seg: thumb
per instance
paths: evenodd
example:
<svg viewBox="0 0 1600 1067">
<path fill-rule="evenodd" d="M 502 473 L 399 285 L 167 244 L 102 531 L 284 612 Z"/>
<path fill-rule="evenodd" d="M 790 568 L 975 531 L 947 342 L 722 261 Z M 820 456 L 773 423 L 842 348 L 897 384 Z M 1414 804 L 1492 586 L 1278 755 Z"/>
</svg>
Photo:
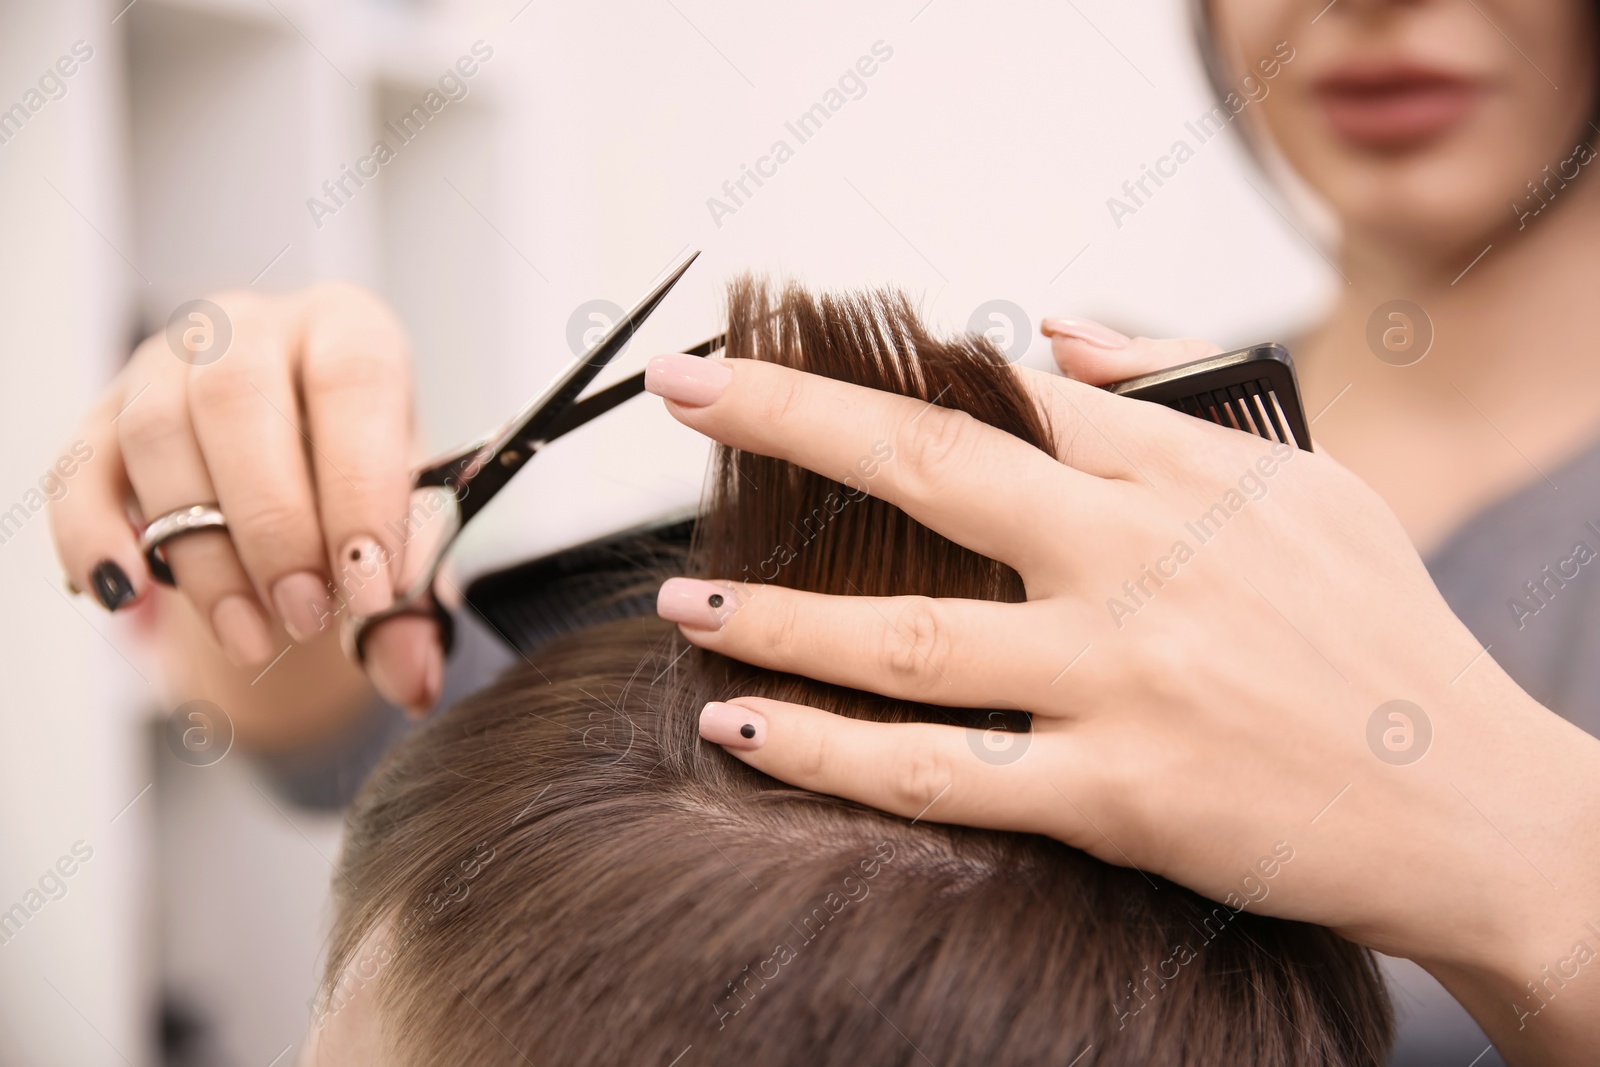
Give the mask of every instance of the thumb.
<svg viewBox="0 0 1600 1067">
<path fill-rule="evenodd" d="M 1060 370 L 1069 377 L 1093 385 L 1100 386 L 1190 362 L 1220 353 L 1222 348 L 1199 338 L 1164 339 L 1132 338 L 1090 320 L 1051 317 L 1041 321 L 1041 333 L 1050 338 L 1053 356 Z"/>
<path fill-rule="evenodd" d="M 378 623 L 365 642 L 365 662 L 369 676 L 381 695 L 390 702 L 405 709 L 412 718 L 420 717 L 432 709 L 440 699 L 443 682 L 444 653 L 438 622 L 418 615 L 401 615 Z"/>
</svg>

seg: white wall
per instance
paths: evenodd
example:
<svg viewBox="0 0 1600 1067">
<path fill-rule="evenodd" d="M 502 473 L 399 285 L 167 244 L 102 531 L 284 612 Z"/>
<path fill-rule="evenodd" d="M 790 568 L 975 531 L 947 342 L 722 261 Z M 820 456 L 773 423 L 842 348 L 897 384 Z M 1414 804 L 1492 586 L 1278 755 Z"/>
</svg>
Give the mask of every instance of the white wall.
<svg viewBox="0 0 1600 1067">
<path fill-rule="evenodd" d="M 152 698 L 151 671 L 132 642 L 86 601 L 66 599 L 41 510 L 0 547 L 0 652 L 6 684 L 0 703 L 0 910 L 28 901 L 27 893 L 80 840 L 93 856 L 65 880 L 66 896 L 46 902 L 0 950 L 0 1063 L 119 1063 L 117 1049 L 138 1057 L 147 1018 L 136 995 L 148 976 L 144 912 L 150 836 L 147 797 L 123 811 L 150 781 L 133 709 Z M 61 3 L 0 5 L 0 107 L 10 108 L 79 39 L 93 48 L 93 55 L 66 83 L 66 96 L 45 104 L 0 151 L 0 367 L 0 509 L 22 501 L 70 441 L 77 415 L 112 368 L 125 341 L 130 297 L 145 282 L 121 255 L 132 253 L 123 184 L 106 178 L 122 173 L 120 34 L 100 4 L 65 0 Z"/>
<path fill-rule="evenodd" d="M 1238 344 L 1286 334 L 1325 299 L 1330 271 L 1248 183 L 1231 132 L 1208 143 L 1138 213 L 1115 226 L 1105 200 L 1186 134 L 1182 124 L 1210 107 L 1178 0 L 974 5 L 937 0 L 878 5 L 835 2 L 757 13 L 745 5 L 676 0 L 664 3 L 534 4 L 508 29 L 494 33 L 496 76 L 518 78 L 506 157 L 505 230 L 549 279 L 509 260 L 514 312 L 504 378 L 531 387 L 565 355 L 559 339 L 569 311 L 595 296 L 626 306 L 686 247 L 706 252 L 625 359 L 630 372 L 653 354 L 714 333 L 721 288 L 736 271 L 758 270 L 822 285 L 893 283 L 923 297 L 929 316 L 962 329 L 980 304 L 1001 297 L 1025 309 L 1033 332 L 1027 361 L 1045 366 L 1049 353 L 1036 324 L 1046 314 L 1083 314 L 1143 333 L 1203 335 Z M 515 489 L 518 521 L 472 533 L 486 559 L 506 558 L 595 530 L 660 496 L 692 500 L 700 451 L 691 437 L 654 409 L 623 415 L 630 432 L 603 426 L 555 446 L 572 464 L 534 465 Z M 784 126 L 814 104 L 879 40 L 894 54 L 815 136 L 802 145 Z M 715 220 L 706 203 L 782 138 L 796 151 L 734 214 Z M 549 502 L 587 499 L 591 516 L 553 515 Z"/>
<path fill-rule="evenodd" d="M 96 55 L 0 154 L 0 508 L 20 499 L 69 438 L 76 415 L 123 355 L 137 322 L 160 323 L 175 303 L 225 285 L 282 288 L 338 273 L 387 291 L 416 334 L 423 427 L 443 447 L 506 414 L 570 356 L 565 338 L 573 309 L 598 297 L 626 306 L 688 248 L 706 253 L 614 373 L 716 331 L 721 287 L 733 272 L 758 269 L 824 286 L 892 282 L 919 295 L 929 316 L 958 329 L 985 300 L 1006 298 L 1026 310 L 1033 364 L 1048 358 L 1036 324 L 1047 313 L 1088 315 L 1137 332 L 1209 335 L 1225 345 L 1285 336 L 1327 297 L 1330 271 L 1248 183 L 1232 133 L 1209 143 L 1138 213 L 1115 226 L 1105 204 L 1209 107 L 1178 0 L 981 5 L 919 0 L 867 5 L 831 0 L 778 11 L 724 0 L 453 3 L 143 0 L 112 24 L 125 0 L 18 0 L 0 6 L 0 107 L 10 106 L 75 39 L 91 42 Z M 62 600 L 41 514 L 0 548 L 0 651 L 8 679 L 0 760 L 0 907 L 7 907 L 80 837 L 95 856 L 0 954 L 0 1063 L 149 1063 L 156 948 L 164 940 L 150 921 L 158 807 L 141 801 L 109 822 L 153 778 L 137 716 L 165 712 L 135 637 L 84 599 Z M 643 399 L 550 449 L 463 546 L 468 570 L 548 549 L 695 498 L 705 446 Z M 315 226 L 304 200 L 367 149 L 376 130 L 480 39 L 495 50 L 470 89 L 337 214 Z M 805 145 L 784 128 L 881 40 L 894 54 Z M 782 138 L 795 155 L 718 226 L 705 203 Z M 226 960 L 235 970 L 310 977 L 320 913 L 304 902 L 306 936 L 268 958 Z M 226 866 L 297 846 L 279 822 L 240 816 Z M 267 1055 L 308 990 L 259 988 L 273 1026 L 238 1025 Z M 283 904 L 251 895 L 251 871 L 239 872 L 237 914 Z M 292 878 L 322 880 L 326 865 L 306 856 Z"/>
</svg>

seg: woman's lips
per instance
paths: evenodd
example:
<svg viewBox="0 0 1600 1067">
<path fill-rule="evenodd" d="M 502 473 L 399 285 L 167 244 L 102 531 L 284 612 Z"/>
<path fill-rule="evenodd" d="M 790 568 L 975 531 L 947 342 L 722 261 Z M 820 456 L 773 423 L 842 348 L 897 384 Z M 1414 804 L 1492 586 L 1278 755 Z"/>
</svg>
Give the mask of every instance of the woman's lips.
<svg viewBox="0 0 1600 1067">
<path fill-rule="evenodd" d="M 1481 96 L 1479 85 L 1461 78 L 1432 71 L 1396 69 L 1329 76 L 1316 84 L 1316 93 L 1336 134 L 1361 147 L 1394 149 L 1419 146 L 1447 132 L 1464 118 Z"/>
</svg>

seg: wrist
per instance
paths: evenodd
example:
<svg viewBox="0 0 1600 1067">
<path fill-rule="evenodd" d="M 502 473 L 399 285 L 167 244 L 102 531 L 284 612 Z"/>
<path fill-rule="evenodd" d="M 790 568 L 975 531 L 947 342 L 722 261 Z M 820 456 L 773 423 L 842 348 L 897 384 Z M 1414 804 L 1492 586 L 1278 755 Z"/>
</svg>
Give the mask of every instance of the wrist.
<svg viewBox="0 0 1600 1067">
<path fill-rule="evenodd" d="M 1569 937 L 1558 934 L 1529 943 L 1520 959 L 1502 959 L 1491 969 L 1441 964 L 1423 965 L 1468 1010 L 1509 1064 L 1542 1066 L 1590 1063 L 1591 1050 L 1600 1046 L 1600 923 L 1588 923 Z M 1565 948 L 1550 948 L 1541 959 L 1540 948 L 1564 943 Z"/>
<path fill-rule="evenodd" d="M 1457 930 L 1434 932 L 1434 944 L 1411 956 L 1434 975 L 1472 1014 L 1510 1063 L 1574 1063 L 1600 1044 L 1600 842 L 1590 830 L 1600 818 L 1600 742 L 1539 705 L 1492 663 L 1473 681 L 1464 680 L 1440 706 L 1455 724 L 1434 773 L 1443 782 L 1442 801 L 1454 811 L 1459 864 L 1438 882 L 1436 901 L 1456 903 L 1437 910 L 1456 915 Z"/>
</svg>

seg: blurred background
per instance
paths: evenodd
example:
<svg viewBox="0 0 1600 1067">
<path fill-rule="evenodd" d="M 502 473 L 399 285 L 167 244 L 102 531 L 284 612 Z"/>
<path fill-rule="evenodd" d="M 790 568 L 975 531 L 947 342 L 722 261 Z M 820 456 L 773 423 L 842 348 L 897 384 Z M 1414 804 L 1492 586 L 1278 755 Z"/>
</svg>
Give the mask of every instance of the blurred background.
<svg viewBox="0 0 1600 1067">
<path fill-rule="evenodd" d="M 451 445 L 491 427 L 690 249 L 705 253 L 612 374 L 717 332 L 722 286 L 748 269 L 825 285 L 896 283 L 946 329 L 982 329 L 1027 363 L 1048 365 L 1041 316 L 1078 313 L 1139 334 L 1207 336 L 1226 346 L 1289 337 L 1325 305 L 1339 279 L 1227 130 L 1207 143 L 1135 213 L 1116 219 L 1106 204 L 1212 106 L 1179 0 L 972 5 L 950 0 L 815 3 L 776 10 L 718 0 L 435 2 L 391 0 L 9 0 L 0 6 L 0 108 L 23 107 L 0 122 L 0 512 L 12 508 L 0 542 L 0 641 L 7 677 L 0 742 L 0 910 L 21 901 L 61 856 L 77 856 L 74 875 L 0 946 L 0 1065 L 197 1063 L 273 1067 L 294 1063 L 316 986 L 340 815 L 300 801 L 245 751 L 200 768 L 177 761 L 160 738 L 171 708 L 140 635 L 64 589 L 35 489 L 90 401 L 141 337 L 161 329 L 177 304 L 227 288 L 282 290 L 337 276 L 371 285 L 395 305 L 415 340 L 421 421 L 431 446 Z M 554 447 L 473 528 L 456 564 L 466 577 L 695 501 L 705 447 L 655 406 L 641 402 Z M 407 135 L 394 132 L 448 72 L 470 68 Z M 61 93 L 28 95 L 61 55 L 79 58 Z M 346 177 L 381 138 L 394 154 L 358 186 Z M 829 116 L 798 131 L 797 122 L 820 102 Z"/>
</svg>

